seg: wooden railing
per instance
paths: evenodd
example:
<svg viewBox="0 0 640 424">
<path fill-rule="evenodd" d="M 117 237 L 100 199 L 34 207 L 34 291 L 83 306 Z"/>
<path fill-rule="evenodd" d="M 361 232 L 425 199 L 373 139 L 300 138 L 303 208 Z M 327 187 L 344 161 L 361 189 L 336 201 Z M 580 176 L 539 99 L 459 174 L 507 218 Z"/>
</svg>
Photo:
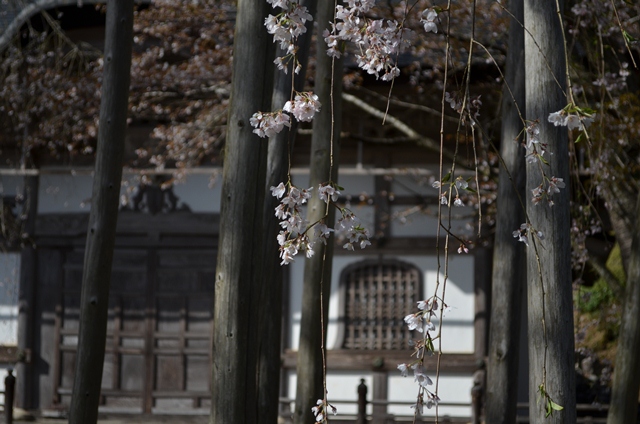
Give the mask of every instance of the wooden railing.
<svg viewBox="0 0 640 424">
<path fill-rule="evenodd" d="M 368 423 L 375 424 L 385 424 L 409 422 L 413 422 L 415 418 L 411 415 L 401 416 L 387 413 L 388 406 L 404 406 L 410 411 L 409 407 L 416 403 L 411 401 L 393 401 L 377 399 L 371 400 L 367 400 L 368 389 L 363 378 L 360 383 L 355 389 L 358 395 L 358 400 L 330 400 L 331 404 L 335 405 L 340 412 L 340 405 L 357 405 L 357 411 L 356 415 L 340 414 L 336 417 L 331 419 L 331 422 L 337 424 L 364 424 Z M 292 406 L 295 402 L 295 399 L 285 398 L 280 398 L 279 402 L 281 406 L 280 415 L 286 423 L 292 422 L 291 417 Z M 470 417 L 468 416 L 439 416 L 438 423 L 470 423 Z M 464 407 L 469 408 L 473 405 L 469 403 L 439 402 L 439 407 Z M 426 416 L 418 418 L 415 422 L 424 423 L 430 423 L 435 422 L 435 417 L 430 417 Z M 372 405 L 372 414 L 366 414 L 367 405 Z"/>
<path fill-rule="evenodd" d="M 339 410 L 340 405 L 357 405 L 357 413 L 353 415 L 340 414 L 330 421 L 337 424 L 349 423 L 362 424 L 386 424 L 408 422 L 413 422 L 413 416 L 399 416 L 387 413 L 387 407 L 393 405 L 400 405 L 408 407 L 414 402 L 389 401 L 385 400 L 367 400 L 368 389 L 363 379 L 356 389 L 358 396 L 358 400 L 340 401 L 331 401 Z M 439 416 L 438 423 L 457 423 L 482 422 L 481 412 L 482 408 L 481 402 L 481 397 L 472 394 L 473 403 L 450 403 L 440 402 L 438 406 L 445 407 L 450 406 L 471 408 L 472 416 Z M 604 404 L 577 404 L 576 408 L 578 415 L 576 424 L 595 424 L 606 423 L 609 406 Z M 296 400 L 288 398 L 280 398 L 281 410 L 281 416 L 286 423 L 290 422 L 292 406 Z M 518 411 L 517 423 L 530 423 L 528 412 L 529 407 L 528 403 L 518 403 L 517 407 Z M 421 417 L 415 422 L 426 423 L 435 422 L 435 417 Z M 372 405 L 373 414 L 366 414 L 367 405 Z"/>
</svg>

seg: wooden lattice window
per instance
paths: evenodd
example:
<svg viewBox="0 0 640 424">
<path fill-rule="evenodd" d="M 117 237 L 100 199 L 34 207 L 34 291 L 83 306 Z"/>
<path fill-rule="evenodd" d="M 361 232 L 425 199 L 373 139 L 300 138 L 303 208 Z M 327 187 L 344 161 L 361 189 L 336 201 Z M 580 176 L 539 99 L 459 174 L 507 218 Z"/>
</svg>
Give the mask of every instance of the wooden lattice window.
<svg viewBox="0 0 640 424">
<path fill-rule="evenodd" d="M 343 339 L 342 348 L 347 349 L 372 350 L 391 350 L 408 349 L 411 333 L 403 320 L 405 316 L 416 311 L 417 303 L 422 298 L 422 277 L 419 269 L 410 264 L 394 260 L 385 260 L 381 261 L 366 261 L 355 264 L 345 269 L 341 277 L 343 310 Z"/>
</svg>

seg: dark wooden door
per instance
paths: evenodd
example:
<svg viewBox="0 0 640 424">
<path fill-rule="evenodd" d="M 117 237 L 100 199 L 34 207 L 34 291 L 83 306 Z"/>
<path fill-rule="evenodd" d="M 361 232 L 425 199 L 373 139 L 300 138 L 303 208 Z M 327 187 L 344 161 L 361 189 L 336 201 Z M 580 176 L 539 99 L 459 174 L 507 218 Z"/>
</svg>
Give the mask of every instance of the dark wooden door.
<svg viewBox="0 0 640 424">
<path fill-rule="evenodd" d="M 109 314 L 102 388 L 101 410 L 105 412 L 144 413 L 209 413 L 210 346 L 216 253 L 210 249 L 120 248 L 115 250 L 110 295 Z M 77 343 L 80 292 L 82 276 L 83 251 L 78 249 L 66 252 L 64 259 L 61 297 L 56 313 L 55 336 L 54 401 L 63 407 L 69 404 L 72 389 Z"/>
</svg>

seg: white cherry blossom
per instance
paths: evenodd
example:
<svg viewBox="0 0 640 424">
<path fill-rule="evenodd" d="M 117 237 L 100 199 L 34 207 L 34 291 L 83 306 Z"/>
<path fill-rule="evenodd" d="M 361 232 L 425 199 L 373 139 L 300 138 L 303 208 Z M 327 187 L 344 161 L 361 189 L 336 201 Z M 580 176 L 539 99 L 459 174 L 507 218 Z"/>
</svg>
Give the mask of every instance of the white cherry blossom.
<svg viewBox="0 0 640 424">
<path fill-rule="evenodd" d="M 296 95 L 293 101 L 288 101 L 284 104 L 283 110 L 292 114 L 299 122 L 308 122 L 312 120 L 316 112 L 320 110 L 321 105 L 318 99 L 318 96 L 310 92 L 296 93 Z"/>
<path fill-rule="evenodd" d="M 435 20 L 437 17 L 437 12 L 433 8 L 429 8 L 424 10 L 422 14 L 422 19 L 419 21 L 423 24 L 425 32 L 430 32 L 437 33 L 437 26 Z"/>
</svg>

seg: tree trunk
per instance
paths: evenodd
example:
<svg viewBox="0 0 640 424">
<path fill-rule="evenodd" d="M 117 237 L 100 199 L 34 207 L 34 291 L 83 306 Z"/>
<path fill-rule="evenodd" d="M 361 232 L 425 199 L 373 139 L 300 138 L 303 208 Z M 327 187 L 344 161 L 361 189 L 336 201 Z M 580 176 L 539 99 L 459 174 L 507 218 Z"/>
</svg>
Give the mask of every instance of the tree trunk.
<svg viewBox="0 0 640 424">
<path fill-rule="evenodd" d="M 26 217 L 22 228 L 24 244 L 21 249 L 20 268 L 20 278 L 18 308 L 18 353 L 24 358 L 16 364 L 16 373 L 19 377 L 16 381 L 16 405 L 24 410 L 33 408 L 32 396 L 33 360 L 27 362 L 27 350 L 33 351 L 33 310 L 35 299 L 37 255 L 35 241 L 35 227 L 38 210 L 39 175 L 26 177 L 24 181 L 24 206 L 23 213 Z"/>
<path fill-rule="evenodd" d="M 516 422 L 517 386 L 519 351 L 519 338 L 521 323 L 522 290 L 526 279 L 525 256 L 524 246 L 513 238 L 512 234 L 524 221 L 524 215 L 519 198 L 525 200 L 525 171 L 524 150 L 521 145 L 522 140 L 521 136 L 523 125 L 518 110 L 525 117 L 524 31 L 520 23 L 523 22 L 523 0 L 510 0 L 509 9 L 517 20 L 511 18 L 505 78 L 505 83 L 511 89 L 503 88 L 501 149 L 500 154 L 504 162 L 500 170 L 497 201 L 496 230 L 494 241 L 492 287 L 489 348 L 487 368 L 487 394 L 485 410 L 486 422 L 495 424 Z"/>
<path fill-rule="evenodd" d="M 261 302 L 260 295 L 263 268 L 262 237 L 263 231 L 262 220 L 266 167 L 266 144 L 253 133 L 249 120 L 253 113 L 270 108 L 274 64 L 270 55 L 272 44 L 263 25 L 269 4 L 262 0 L 239 0 L 235 30 L 232 86 L 231 91 L 222 183 L 219 250 L 216 273 L 212 362 L 212 396 L 210 424 L 255 423 L 260 415 L 257 388 L 258 381 L 257 358 L 263 353 L 257 352 L 261 347 L 257 341 L 261 322 L 257 320 Z"/>
<path fill-rule="evenodd" d="M 283 268 L 280 264 L 277 236 L 280 229 L 279 222 L 274 212 L 280 201 L 271 195 L 270 187 L 286 182 L 289 168 L 289 153 L 293 150 L 297 128 L 297 120 L 291 119 L 291 130 L 287 126 L 279 133 L 269 139 L 268 150 L 263 220 L 264 226 L 264 265 L 260 296 L 262 300 L 259 312 L 260 316 L 259 320 L 264 326 L 258 335 L 259 350 L 258 365 L 259 380 L 258 385 L 258 403 L 261 413 L 257 420 L 258 424 L 271 424 L 277 422 L 279 407 L 279 388 L 281 375 L 282 327 Z M 271 111 L 281 109 L 290 98 L 292 86 L 291 69 L 286 73 L 276 70 L 272 98 Z M 298 59 L 301 65 L 301 70 L 295 77 L 295 88 L 298 92 L 303 89 L 307 67 L 311 37 L 313 29 L 313 21 L 306 21 L 307 32 L 298 38 Z M 316 13 L 316 0 L 300 1 L 313 17 Z M 279 49 L 277 55 L 282 56 L 286 53 Z"/>
<path fill-rule="evenodd" d="M 530 234 L 530 239 L 527 258 L 529 346 L 529 416 L 532 423 L 563 423 L 576 422 L 572 294 L 571 285 L 571 249 L 569 233 L 570 225 L 568 188 L 553 196 L 555 205 L 551 206 L 544 200 L 536 205 L 527 197 L 527 213 L 535 231 L 541 231 L 544 236 L 542 241 Z M 548 153 L 549 166 L 536 162 L 527 164 L 527 194 L 543 182 L 542 168 L 548 177 L 569 178 L 569 154 L 566 128 L 553 126 L 547 119 L 550 113 L 562 109 L 568 101 L 555 80 L 565 89 L 565 65 L 562 34 L 555 0 L 524 0 L 525 27 L 531 32 L 531 36 L 525 37 L 525 66 L 526 74 L 527 118 L 530 122 L 538 120 L 540 143 L 548 143 Z M 545 419 L 551 401 L 565 409 L 552 411 L 551 415 Z"/>
<path fill-rule="evenodd" d="M 302 309 L 297 365 L 297 380 L 294 424 L 304 424 L 316 422 L 311 409 L 318 399 L 324 399 L 323 382 L 323 360 L 321 346 L 326 339 L 329 299 L 331 288 L 331 276 L 334 241 L 333 235 L 327 242 L 326 246 L 319 241 L 314 245 L 315 255 L 305 261 L 303 288 Z M 332 59 L 326 55 L 326 45 L 322 36 L 318 36 L 316 50 L 318 54 L 316 65 L 315 91 L 323 107 L 314 119 L 310 163 L 310 178 L 309 185 L 314 188 L 313 195 L 309 201 L 307 219 L 311 224 L 322 218 L 325 214 L 327 205 L 317 194 L 319 184 L 337 180 L 338 154 L 341 120 L 342 62 L 338 59 L 332 67 Z M 319 0 L 318 5 L 318 34 L 322 34 L 329 21 L 333 21 L 334 2 L 330 0 Z M 325 224 L 332 227 L 335 220 L 335 208 L 331 207 Z M 331 168 L 331 141 L 332 121 L 333 123 L 333 168 Z M 325 318 L 321 326 L 321 312 Z M 333 88 L 333 108 L 331 97 Z"/>
<path fill-rule="evenodd" d="M 638 396 L 640 389 L 640 362 L 637 357 L 640 350 L 640 218 L 640 197 L 638 197 L 635 210 L 636 221 L 633 230 L 633 240 L 631 246 L 627 272 L 627 281 L 625 289 L 626 293 L 624 303 L 621 328 L 619 334 L 610 407 L 607 424 L 624 424 L 637 422 L 638 412 Z"/>
<path fill-rule="evenodd" d="M 80 317 L 79 338 L 73 392 L 69 415 L 69 424 L 88 424 L 97 422 L 104 358 L 109 291 L 121 183 L 130 78 L 133 24 L 133 0 L 108 1 L 105 41 L 104 74 L 100 112 L 98 142 L 89 224 L 84 262 Z"/>
<path fill-rule="evenodd" d="M 623 268 L 627 274 L 631 255 L 632 243 L 633 236 L 629 230 L 634 227 L 635 223 L 634 209 L 636 205 L 637 194 L 633 188 L 627 187 L 624 181 L 617 178 L 612 181 L 605 181 L 606 189 L 600 191 L 600 194 L 604 200 L 608 212 L 610 216 L 610 221 L 614 231 L 616 240 L 619 246 Z"/>
<path fill-rule="evenodd" d="M 528 216 L 535 231 L 541 231 L 545 240 L 540 240 L 530 233 L 527 256 L 529 352 L 529 411 L 532 423 L 568 423 L 576 421 L 575 402 L 574 340 L 573 332 L 569 193 L 567 188 L 553 196 L 555 205 L 551 206 L 544 200 L 536 205 L 527 197 L 526 201 Z M 559 177 L 568 182 L 569 172 L 568 141 L 567 128 L 557 127 L 547 121 L 549 114 L 561 110 L 568 102 L 555 80 L 565 89 L 565 64 L 561 28 L 555 0 L 525 0 L 524 23 L 532 35 L 525 37 L 526 100 L 527 119 L 531 122 L 538 120 L 540 143 L 548 143 L 548 166 L 538 163 L 527 163 L 527 175 L 526 194 L 530 193 L 543 182 L 542 167 L 547 177 Z M 553 410 L 549 417 L 545 418 L 550 400 L 561 406 L 563 410 Z M 548 395 L 541 397 L 540 388 Z"/>
</svg>

